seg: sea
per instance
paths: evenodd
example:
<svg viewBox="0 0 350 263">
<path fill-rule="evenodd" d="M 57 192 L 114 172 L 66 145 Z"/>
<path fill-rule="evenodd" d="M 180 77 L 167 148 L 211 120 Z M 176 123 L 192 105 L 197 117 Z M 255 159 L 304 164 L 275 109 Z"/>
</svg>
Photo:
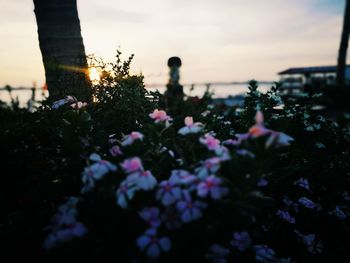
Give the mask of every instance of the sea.
<svg viewBox="0 0 350 263">
<path fill-rule="evenodd" d="M 226 83 L 222 84 L 218 84 L 200 84 L 184 85 L 183 89 L 185 94 L 191 96 L 195 96 L 202 97 L 206 90 L 208 90 L 213 94 L 213 98 L 220 99 L 225 99 L 229 97 L 241 97 L 245 95 L 248 91 L 248 83 Z M 32 97 L 32 91 L 29 87 L 28 89 L 12 90 L 11 95 L 8 91 L 4 89 L 0 89 L 0 100 L 7 103 L 11 103 L 11 99 L 18 99 L 20 107 L 26 107 L 27 103 Z M 40 101 L 44 99 L 48 96 L 48 92 L 44 90 L 40 89 L 35 89 L 35 100 Z M 146 89 L 150 91 L 159 91 L 160 93 L 164 93 L 166 89 L 165 85 L 146 85 Z M 259 84 L 258 90 L 264 93 L 270 89 L 273 84 L 268 82 L 264 82 Z"/>
</svg>

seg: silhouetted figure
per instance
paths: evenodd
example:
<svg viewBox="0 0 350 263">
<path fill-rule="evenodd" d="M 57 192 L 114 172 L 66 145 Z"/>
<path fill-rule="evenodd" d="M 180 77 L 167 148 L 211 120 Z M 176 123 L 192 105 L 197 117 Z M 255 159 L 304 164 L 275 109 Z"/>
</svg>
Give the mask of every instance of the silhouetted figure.
<svg viewBox="0 0 350 263">
<path fill-rule="evenodd" d="M 169 109 L 173 112 L 174 112 L 178 111 L 180 106 L 183 101 L 184 94 L 183 91 L 183 87 L 179 82 L 180 77 L 179 68 L 181 67 L 182 63 L 180 58 L 178 57 L 172 57 L 168 59 L 169 75 L 169 81 L 167 85 L 167 89 L 165 93 L 165 95 Z"/>
</svg>

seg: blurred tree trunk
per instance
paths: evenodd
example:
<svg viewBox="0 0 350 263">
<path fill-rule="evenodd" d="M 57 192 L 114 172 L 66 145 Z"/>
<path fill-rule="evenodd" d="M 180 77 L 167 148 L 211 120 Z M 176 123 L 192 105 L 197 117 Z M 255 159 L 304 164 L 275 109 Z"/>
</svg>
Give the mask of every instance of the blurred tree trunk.
<svg viewBox="0 0 350 263">
<path fill-rule="evenodd" d="M 337 86 L 341 88 L 345 86 L 345 79 L 346 61 L 348 45 L 350 30 L 350 0 L 346 0 L 344 16 L 342 33 L 338 56 L 337 73 Z"/>
<path fill-rule="evenodd" d="M 55 99 L 59 99 L 68 95 L 73 95 L 80 99 L 89 100 L 91 96 L 90 83 L 87 72 L 88 67 L 83 42 L 77 8 L 77 0 L 34 0 L 34 8 L 38 29 L 39 43 L 44 65 L 47 84 L 50 98 Z"/>
</svg>

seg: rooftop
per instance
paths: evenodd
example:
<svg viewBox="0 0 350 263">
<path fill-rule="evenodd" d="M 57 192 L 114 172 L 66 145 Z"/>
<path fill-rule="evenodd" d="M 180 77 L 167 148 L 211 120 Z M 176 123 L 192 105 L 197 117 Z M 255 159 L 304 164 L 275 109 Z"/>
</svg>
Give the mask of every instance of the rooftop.
<svg viewBox="0 0 350 263">
<path fill-rule="evenodd" d="M 278 73 L 279 75 L 292 74 L 302 74 L 321 73 L 335 73 L 336 71 L 337 66 L 318 66 L 316 67 L 306 67 L 290 68 L 286 70 L 282 71 Z M 347 68 L 350 68 L 350 66 L 347 66 Z"/>
</svg>

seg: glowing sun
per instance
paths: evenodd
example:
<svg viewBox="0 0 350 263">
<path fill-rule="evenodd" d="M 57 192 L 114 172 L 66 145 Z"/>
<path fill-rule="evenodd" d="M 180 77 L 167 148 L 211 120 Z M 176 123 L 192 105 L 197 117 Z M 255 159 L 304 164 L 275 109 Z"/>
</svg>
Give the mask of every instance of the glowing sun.
<svg viewBox="0 0 350 263">
<path fill-rule="evenodd" d="M 97 68 L 93 67 L 89 68 L 89 77 L 91 81 L 91 82 L 95 83 L 100 81 L 100 74 Z"/>
</svg>

